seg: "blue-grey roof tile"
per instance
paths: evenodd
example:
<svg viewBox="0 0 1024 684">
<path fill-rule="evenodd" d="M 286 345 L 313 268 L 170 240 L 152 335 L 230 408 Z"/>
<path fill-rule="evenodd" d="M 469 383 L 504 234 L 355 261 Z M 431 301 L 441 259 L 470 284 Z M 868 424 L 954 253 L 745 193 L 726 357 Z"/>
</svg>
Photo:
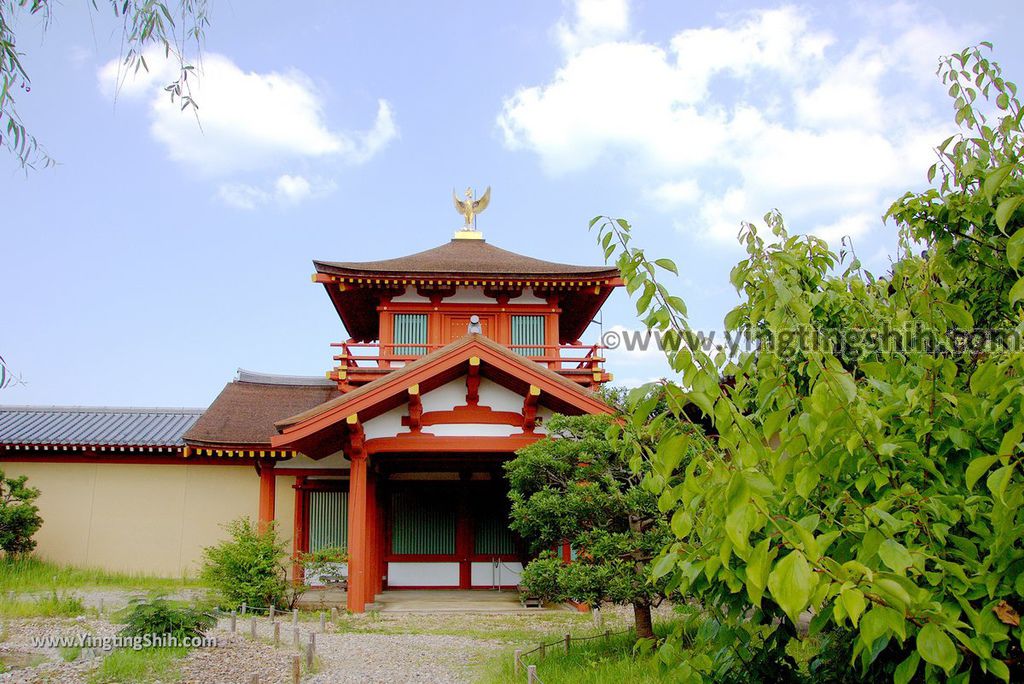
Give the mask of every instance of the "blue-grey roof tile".
<svg viewBox="0 0 1024 684">
<path fill-rule="evenodd" d="M 184 444 L 182 437 L 195 423 L 203 413 L 201 409 L 34 406 L 0 406 L 0 444 L 96 445 L 143 446 L 179 446 Z"/>
</svg>

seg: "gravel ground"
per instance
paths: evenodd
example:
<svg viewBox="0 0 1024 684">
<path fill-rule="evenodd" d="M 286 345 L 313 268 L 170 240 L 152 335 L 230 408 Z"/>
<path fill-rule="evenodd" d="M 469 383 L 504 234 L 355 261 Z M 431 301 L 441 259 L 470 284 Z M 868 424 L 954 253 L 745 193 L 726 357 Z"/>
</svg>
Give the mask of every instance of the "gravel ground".
<svg viewBox="0 0 1024 684">
<path fill-rule="evenodd" d="M 387 613 L 340 616 L 337 625 L 328 623 L 326 633 L 316 633 L 317 668 L 312 677 L 303 669 L 304 684 L 346 683 L 427 682 L 442 684 L 472 681 L 476 665 L 483 659 L 527 645 L 544 635 L 565 631 L 580 635 L 602 629 L 620 630 L 632 620 L 630 609 L 608 608 L 599 627 L 588 615 L 569 610 L 527 614 L 471 614 Z M 193 650 L 182 663 L 182 682 L 201 684 L 248 684 L 256 674 L 263 684 L 292 684 L 293 658 L 305 648 L 311 632 L 319 632 L 319 622 L 313 617 L 299 622 L 301 649 L 294 649 L 292 621 L 286 616 L 281 620 L 279 648 L 273 645 L 273 625 L 264 617 L 257 620 L 257 639 L 250 639 L 252 618 L 238 618 L 237 633 L 231 634 L 224 619 L 210 635 L 218 638 L 219 647 Z M 14 619 L 5 621 L 0 632 L 0 658 L 17 661 L 33 657 L 45 659 L 43 663 L 0 674 L 0 684 L 36 683 L 65 684 L 84 682 L 99 663 L 100 654 L 84 653 L 80 660 L 65 663 L 58 649 L 40 649 L 32 643 L 33 637 L 90 635 L 111 637 L 121 628 L 103 618 L 79 618 L 69 619 Z M 105 605 L 117 606 L 112 592 L 90 592 L 93 602 L 103 595 Z"/>
<path fill-rule="evenodd" d="M 39 638 L 64 637 L 76 638 L 83 634 L 98 637 L 112 637 L 120 626 L 113 625 L 104 619 L 90 619 L 82 617 L 69 619 L 6 619 L 1 630 L 4 639 L 0 643 L 0 659 L 10 660 L 34 656 L 46 660 L 35 667 L 15 669 L 7 673 L 0 674 L 0 682 L 7 683 L 49 682 L 59 684 L 83 682 L 87 676 L 99 663 L 99 655 L 85 650 L 77 661 L 67 662 L 62 659 L 59 648 L 41 648 L 32 641 Z"/>
</svg>

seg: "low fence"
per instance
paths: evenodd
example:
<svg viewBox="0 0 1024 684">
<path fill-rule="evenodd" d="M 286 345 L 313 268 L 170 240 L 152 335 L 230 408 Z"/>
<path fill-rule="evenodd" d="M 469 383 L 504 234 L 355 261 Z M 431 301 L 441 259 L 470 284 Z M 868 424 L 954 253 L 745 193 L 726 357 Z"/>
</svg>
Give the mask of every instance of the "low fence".
<svg viewBox="0 0 1024 684">
<path fill-rule="evenodd" d="M 238 610 L 226 611 L 218 609 L 206 614 L 219 621 L 225 619 L 228 623 L 228 631 L 233 634 L 248 632 L 248 637 L 254 640 L 258 638 L 258 624 L 265 615 L 267 621 L 272 627 L 272 641 L 275 648 L 281 648 L 282 619 L 286 616 L 290 616 L 291 628 L 291 646 L 303 654 L 292 657 L 292 684 L 300 684 L 302 676 L 302 661 L 304 657 L 307 674 L 312 671 L 316 654 L 316 636 L 317 632 L 316 628 L 308 630 L 308 639 L 303 647 L 299 622 L 299 610 L 279 611 L 273 606 L 264 607 L 250 606 L 243 603 Z M 319 633 L 325 632 L 327 624 L 327 612 L 319 611 Z M 260 674 L 253 674 L 249 684 L 262 684 L 266 681 Z M 330 609 L 330 623 L 336 622 L 339 613 L 335 606 Z M 239 622 L 248 620 L 248 630 L 239 630 Z"/>
<path fill-rule="evenodd" d="M 572 643 L 602 639 L 609 641 L 612 636 L 634 632 L 634 626 L 626 629 L 615 632 L 606 629 L 602 634 L 583 637 L 573 637 L 570 633 L 566 633 L 563 638 L 547 643 L 541 642 L 535 647 L 529 650 L 515 649 L 513 657 L 513 666 L 514 674 L 518 677 L 525 672 L 528 684 L 543 684 L 537 673 L 535 664 L 526 664 L 523 659 L 528 656 L 535 656 L 537 660 L 543 660 L 549 648 L 561 647 L 566 655 L 570 654 Z"/>
</svg>

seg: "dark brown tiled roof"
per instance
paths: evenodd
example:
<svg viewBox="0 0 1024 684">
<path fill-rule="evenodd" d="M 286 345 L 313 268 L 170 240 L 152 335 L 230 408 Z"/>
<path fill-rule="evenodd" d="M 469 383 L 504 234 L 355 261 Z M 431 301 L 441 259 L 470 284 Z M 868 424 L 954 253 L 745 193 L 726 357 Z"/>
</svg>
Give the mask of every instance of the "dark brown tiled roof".
<svg viewBox="0 0 1024 684">
<path fill-rule="evenodd" d="M 453 239 L 449 243 L 424 251 L 403 257 L 376 261 L 360 262 L 339 262 L 313 261 L 319 272 L 332 275 L 411 274 L 441 276 L 469 275 L 503 277 L 529 276 L 534 277 L 579 277 L 610 278 L 619 276 L 617 269 L 604 266 L 579 266 L 546 261 L 522 255 L 493 246 L 482 240 Z"/>
<path fill-rule="evenodd" d="M 240 372 L 240 379 L 227 384 L 205 413 L 184 436 L 185 442 L 190 445 L 253 446 L 270 446 L 270 439 L 277 431 L 274 424 L 277 420 L 312 408 L 339 396 L 335 383 L 323 379 L 258 375 Z M 249 378 L 258 379 L 262 382 L 251 382 Z"/>
</svg>

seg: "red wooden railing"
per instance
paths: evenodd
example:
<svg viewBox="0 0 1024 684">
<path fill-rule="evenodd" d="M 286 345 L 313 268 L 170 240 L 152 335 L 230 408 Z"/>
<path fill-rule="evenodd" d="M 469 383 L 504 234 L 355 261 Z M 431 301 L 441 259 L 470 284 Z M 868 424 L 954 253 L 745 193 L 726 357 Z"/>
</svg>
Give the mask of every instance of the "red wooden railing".
<svg viewBox="0 0 1024 684">
<path fill-rule="evenodd" d="M 341 349 L 341 352 L 333 357 L 341 367 L 350 369 L 393 368 L 402 366 L 444 346 L 435 344 L 337 342 L 330 345 Z M 556 371 L 601 371 L 605 358 L 599 354 L 603 348 L 598 345 L 509 345 L 508 348 Z M 537 354 L 537 349 L 543 353 Z"/>
</svg>

